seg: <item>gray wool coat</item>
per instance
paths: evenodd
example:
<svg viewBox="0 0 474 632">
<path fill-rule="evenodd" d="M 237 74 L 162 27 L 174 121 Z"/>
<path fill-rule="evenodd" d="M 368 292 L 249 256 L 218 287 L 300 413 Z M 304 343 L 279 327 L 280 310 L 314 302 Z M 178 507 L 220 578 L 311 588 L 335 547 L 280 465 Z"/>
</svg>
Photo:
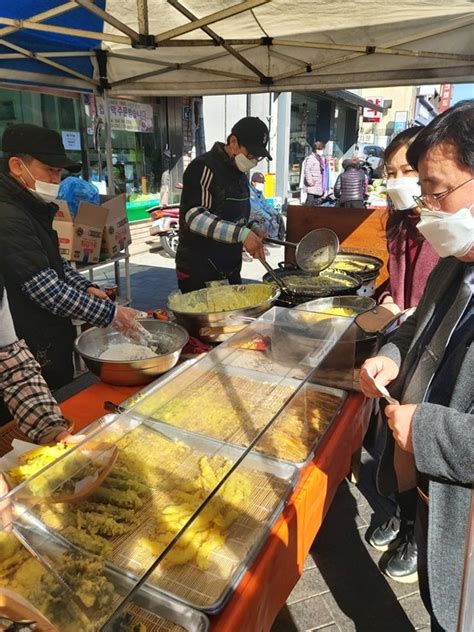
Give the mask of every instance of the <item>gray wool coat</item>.
<svg viewBox="0 0 474 632">
<path fill-rule="evenodd" d="M 425 392 L 442 358 L 452 332 L 472 296 L 472 285 L 465 276 L 459 282 L 457 277 L 461 269 L 472 276 L 474 264 L 465 264 L 452 257 L 440 261 L 429 278 L 422 298 L 414 314 L 399 329 L 378 354 L 391 358 L 401 367 L 398 378 L 390 387 L 391 395 L 405 404 L 418 404 L 413 420 L 412 430 L 414 453 L 417 470 L 429 476 L 428 573 L 430 593 L 435 616 L 447 632 L 455 632 L 461 593 L 464 554 L 468 525 L 474 469 L 474 346 L 471 339 L 451 394 L 449 407 L 423 402 Z M 430 342 L 425 348 L 418 362 L 418 341 L 447 289 L 456 279 L 458 287 L 456 297 Z M 389 431 L 378 474 L 378 485 L 381 493 L 389 494 L 397 488 L 393 464 L 393 436 Z"/>
</svg>

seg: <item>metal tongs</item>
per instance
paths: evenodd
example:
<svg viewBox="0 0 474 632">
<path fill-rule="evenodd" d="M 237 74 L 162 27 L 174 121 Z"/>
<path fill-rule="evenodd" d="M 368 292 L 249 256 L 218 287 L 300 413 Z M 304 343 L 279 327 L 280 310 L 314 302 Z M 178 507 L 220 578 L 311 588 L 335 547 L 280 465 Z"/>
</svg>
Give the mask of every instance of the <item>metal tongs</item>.
<svg viewBox="0 0 474 632">
<path fill-rule="evenodd" d="M 41 552 L 42 543 L 38 544 L 34 541 L 35 537 L 41 540 L 42 536 L 33 532 L 33 530 L 15 521 L 13 524 L 13 532 L 25 549 L 47 569 L 77 607 L 89 618 L 94 620 L 97 615 L 97 609 L 93 607 L 91 608 L 87 607 L 62 577 L 56 569 L 53 563 L 51 563 L 46 555 Z"/>
</svg>

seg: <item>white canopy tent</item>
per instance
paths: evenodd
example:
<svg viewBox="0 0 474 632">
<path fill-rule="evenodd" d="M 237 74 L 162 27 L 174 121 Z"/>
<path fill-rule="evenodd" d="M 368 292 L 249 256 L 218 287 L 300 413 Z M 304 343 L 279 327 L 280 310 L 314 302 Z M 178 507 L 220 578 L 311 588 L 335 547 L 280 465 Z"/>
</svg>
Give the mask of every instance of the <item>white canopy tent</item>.
<svg viewBox="0 0 474 632">
<path fill-rule="evenodd" d="M 397 2 L 348 0 L 243 0 L 105 0 L 37 0 L 20 0 L 0 10 L 0 68 L 2 79 L 47 85 L 66 84 L 73 89 L 106 89 L 110 95 L 197 95 L 306 90 L 391 85 L 466 82 L 472 81 L 474 52 L 472 3 L 468 0 L 401 0 Z M 75 70 L 72 60 L 89 56 L 94 62 L 94 77 Z M 37 36 L 34 50 L 17 42 L 22 33 Z M 15 60 L 34 61 L 34 68 L 12 67 Z M 88 12 L 95 28 L 84 28 L 84 12 Z M 42 51 L 38 44 L 39 36 L 49 43 Z M 74 27 L 74 14 L 80 11 L 81 21 Z M 53 47 L 60 37 L 63 47 Z M 97 28 L 97 20 L 103 23 L 103 29 Z"/>
</svg>

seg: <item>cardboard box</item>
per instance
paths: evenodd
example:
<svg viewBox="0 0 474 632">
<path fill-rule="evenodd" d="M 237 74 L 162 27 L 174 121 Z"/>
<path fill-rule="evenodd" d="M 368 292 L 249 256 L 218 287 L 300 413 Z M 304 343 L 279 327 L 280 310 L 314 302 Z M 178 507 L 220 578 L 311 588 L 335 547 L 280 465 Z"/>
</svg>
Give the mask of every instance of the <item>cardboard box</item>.
<svg viewBox="0 0 474 632">
<path fill-rule="evenodd" d="M 101 205 L 95 205 L 84 202 L 80 203 L 77 215 L 73 218 L 66 202 L 61 200 L 55 200 L 59 207 L 53 222 L 53 227 L 58 234 L 60 253 L 63 258 L 85 264 L 94 264 L 98 262 L 115 256 L 132 242 L 126 211 L 126 194 L 117 196 L 101 196 Z"/>
<path fill-rule="evenodd" d="M 103 236 L 101 252 L 101 259 L 113 257 L 126 248 L 131 242 L 131 235 L 126 212 L 126 195 L 122 194 L 118 196 L 101 196 L 101 208 L 107 209 L 107 213 Z"/>
<path fill-rule="evenodd" d="M 66 202 L 58 200 L 59 209 L 54 219 L 53 226 L 58 235 L 60 253 L 65 259 L 86 264 L 93 264 L 99 262 L 102 238 L 109 209 L 87 203 L 81 203 L 77 214 L 74 219 Z"/>
</svg>

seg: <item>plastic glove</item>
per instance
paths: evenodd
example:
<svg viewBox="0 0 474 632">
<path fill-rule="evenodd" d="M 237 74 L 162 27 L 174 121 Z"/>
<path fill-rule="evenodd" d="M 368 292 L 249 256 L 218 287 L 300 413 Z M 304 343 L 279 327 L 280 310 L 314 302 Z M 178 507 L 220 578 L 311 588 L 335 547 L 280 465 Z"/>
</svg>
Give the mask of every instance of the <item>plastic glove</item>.
<svg viewBox="0 0 474 632">
<path fill-rule="evenodd" d="M 57 442 L 62 442 L 68 444 L 79 443 L 86 439 L 86 434 L 78 434 L 74 435 L 66 431 L 61 431 L 56 435 L 55 440 Z"/>
<path fill-rule="evenodd" d="M 117 306 L 115 316 L 111 326 L 125 336 L 134 340 L 140 341 L 141 337 L 138 324 L 136 319 L 143 317 L 143 312 L 141 312 L 132 308 L 121 306 Z"/>
</svg>

